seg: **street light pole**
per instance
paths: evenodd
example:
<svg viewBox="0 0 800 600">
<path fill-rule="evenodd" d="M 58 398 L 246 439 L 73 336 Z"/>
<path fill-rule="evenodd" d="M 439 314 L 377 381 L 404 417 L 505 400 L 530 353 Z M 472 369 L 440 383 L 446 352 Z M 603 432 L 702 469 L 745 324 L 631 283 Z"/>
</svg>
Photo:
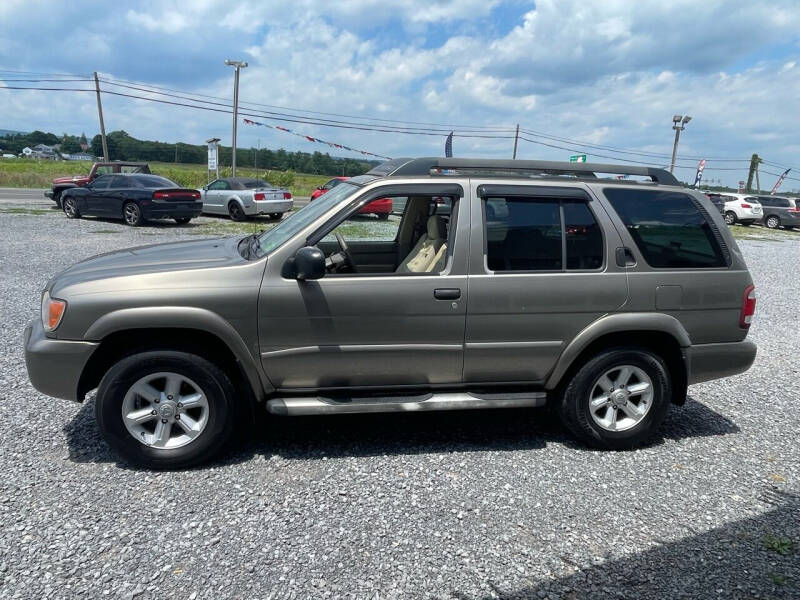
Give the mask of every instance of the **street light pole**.
<svg viewBox="0 0 800 600">
<path fill-rule="evenodd" d="M 675 165 L 678 145 L 679 142 L 680 132 L 684 130 L 687 123 L 691 120 L 691 116 L 673 115 L 673 128 L 675 132 L 674 144 L 670 166 L 670 172 L 672 173 Z"/>
<path fill-rule="evenodd" d="M 225 65 L 235 67 L 234 84 L 233 113 L 232 140 L 232 176 L 236 176 L 236 158 L 237 136 L 238 106 L 239 73 L 241 68 L 244 68 L 248 66 L 248 62 L 230 60 L 226 58 Z"/>
</svg>

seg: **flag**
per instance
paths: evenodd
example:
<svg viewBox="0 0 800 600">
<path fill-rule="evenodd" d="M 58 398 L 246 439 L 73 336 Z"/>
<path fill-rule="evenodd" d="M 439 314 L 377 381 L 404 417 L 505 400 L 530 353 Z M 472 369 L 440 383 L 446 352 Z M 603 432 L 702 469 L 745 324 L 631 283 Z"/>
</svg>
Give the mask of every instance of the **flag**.
<svg viewBox="0 0 800 600">
<path fill-rule="evenodd" d="M 451 131 L 446 140 L 445 145 L 445 157 L 452 157 L 452 150 L 453 132 Z"/>
<path fill-rule="evenodd" d="M 782 173 L 778 180 L 770 193 L 774 195 L 777 191 L 788 174 L 791 170 L 792 169 L 786 169 L 786 171 Z"/>
<path fill-rule="evenodd" d="M 693 187 L 698 187 L 700 183 L 702 176 L 704 168 L 707 160 L 703 159 L 699 163 L 697 169 L 696 176 Z"/>
</svg>

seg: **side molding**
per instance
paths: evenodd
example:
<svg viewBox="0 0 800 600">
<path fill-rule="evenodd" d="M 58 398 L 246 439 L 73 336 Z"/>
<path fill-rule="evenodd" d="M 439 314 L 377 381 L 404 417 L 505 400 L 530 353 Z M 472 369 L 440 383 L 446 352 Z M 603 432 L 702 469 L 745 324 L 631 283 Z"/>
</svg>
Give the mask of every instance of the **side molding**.
<svg viewBox="0 0 800 600">
<path fill-rule="evenodd" d="M 642 313 L 619 313 L 607 315 L 593 322 L 581 331 L 566 347 L 561 354 L 555 367 L 546 381 L 545 388 L 549 390 L 554 389 L 575 360 L 592 342 L 605 335 L 621 332 L 638 331 L 656 331 L 666 333 L 675 338 L 681 348 L 691 347 L 690 337 L 682 325 L 676 318 L 666 314 L 660 313 L 640 312 Z"/>
<path fill-rule="evenodd" d="M 83 336 L 85 341 L 100 341 L 110 334 L 119 331 L 132 329 L 173 328 L 196 329 L 214 334 L 225 343 L 239 362 L 257 398 L 262 398 L 273 389 L 271 384 L 255 363 L 245 343 L 237 331 L 219 315 L 209 310 L 196 307 L 168 306 L 150 306 L 146 307 L 120 309 L 106 314 L 92 324 Z"/>
</svg>

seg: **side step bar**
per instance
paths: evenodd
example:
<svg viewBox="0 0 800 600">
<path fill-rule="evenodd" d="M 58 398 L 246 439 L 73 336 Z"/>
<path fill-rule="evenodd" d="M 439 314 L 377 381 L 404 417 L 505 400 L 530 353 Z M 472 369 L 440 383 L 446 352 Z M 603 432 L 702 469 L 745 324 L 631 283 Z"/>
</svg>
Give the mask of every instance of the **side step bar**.
<svg viewBox="0 0 800 600">
<path fill-rule="evenodd" d="M 411 396 L 366 397 L 346 398 L 339 397 L 335 398 L 319 396 L 274 398 L 267 401 L 267 409 L 271 414 L 290 416 L 310 415 L 424 411 L 499 408 L 534 407 L 543 406 L 546 400 L 546 392 L 479 393 L 474 392 L 449 392 L 445 393 L 433 393 Z"/>
</svg>

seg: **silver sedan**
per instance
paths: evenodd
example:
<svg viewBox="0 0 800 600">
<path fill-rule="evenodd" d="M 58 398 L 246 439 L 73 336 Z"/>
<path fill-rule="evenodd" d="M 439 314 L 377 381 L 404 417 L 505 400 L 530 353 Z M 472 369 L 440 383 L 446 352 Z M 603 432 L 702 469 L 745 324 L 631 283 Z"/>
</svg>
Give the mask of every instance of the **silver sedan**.
<svg viewBox="0 0 800 600">
<path fill-rule="evenodd" d="M 245 221 L 249 216 L 268 215 L 274 219 L 281 219 L 284 213 L 292 209 L 293 201 L 291 192 L 287 189 L 277 187 L 264 180 L 244 177 L 230 177 L 215 180 L 200 190 L 203 203 L 203 213 L 222 215 L 229 215 L 233 221 Z"/>
</svg>

